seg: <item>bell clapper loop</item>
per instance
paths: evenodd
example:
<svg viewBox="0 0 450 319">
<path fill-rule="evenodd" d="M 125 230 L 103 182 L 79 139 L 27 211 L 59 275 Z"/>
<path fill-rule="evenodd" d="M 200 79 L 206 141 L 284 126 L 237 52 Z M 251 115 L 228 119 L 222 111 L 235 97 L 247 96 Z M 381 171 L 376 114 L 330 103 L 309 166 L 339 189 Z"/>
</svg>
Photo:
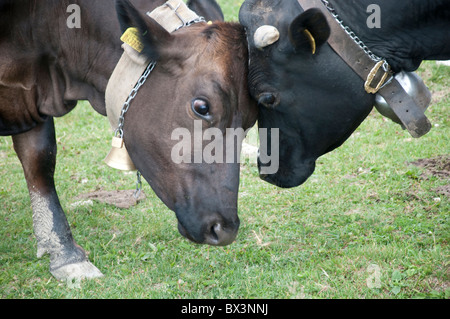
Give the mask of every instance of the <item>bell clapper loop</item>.
<svg viewBox="0 0 450 319">
<path fill-rule="evenodd" d="M 113 136 L 111 145 L 112 147 L 109 153 L 105 159 L 106 164 L 111 167 L 116 169 L 128 171 L 132 171 L 137 170 L 133 163 L 127 151 L 124 143 L 123 138 L 117 136 Z"/>
</svg>

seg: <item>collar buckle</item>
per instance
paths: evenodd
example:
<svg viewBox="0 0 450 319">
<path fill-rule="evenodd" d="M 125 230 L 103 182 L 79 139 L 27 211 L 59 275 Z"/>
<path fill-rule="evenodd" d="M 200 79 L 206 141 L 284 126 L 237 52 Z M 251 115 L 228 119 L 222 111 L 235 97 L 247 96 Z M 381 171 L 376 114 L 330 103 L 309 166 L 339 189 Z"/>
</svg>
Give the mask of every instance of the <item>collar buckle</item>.
<svg viewBox="0 0 450 319">
<path fill-rule="evenodd" d="M 372 69 L 367 77 L 364 87 L 365 87 L 365 91 L 368 93 L 374 94 L 378 92 L 385 84 L 387 84 L 386 80 L 391 73 L 390 67 L 386 60 L 382 60 L 375 64 L 375 65 Z M 379 81 L 376 85 L 373 85 L 373 82 L 380 68 L 382 68 L 384 72 Z M 388 81 L 389 82 L 392 78 Z"/>
</svg>

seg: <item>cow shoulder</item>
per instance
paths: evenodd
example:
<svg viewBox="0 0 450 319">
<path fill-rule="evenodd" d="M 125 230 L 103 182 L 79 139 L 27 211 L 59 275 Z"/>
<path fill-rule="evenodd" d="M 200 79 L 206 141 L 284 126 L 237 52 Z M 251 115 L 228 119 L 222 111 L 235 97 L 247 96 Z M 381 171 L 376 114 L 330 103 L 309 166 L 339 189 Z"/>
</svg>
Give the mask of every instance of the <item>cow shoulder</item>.
<svg viewBox="0 0 450 319">
<path fill-rule="evenodd" d="M 54 60 L 45 54 L 31 50 L 22 50 L 12 41 L 3 37 L 0 43 L 0 135 L 11 135 L 23 132 L 33 128 L 37 124 L 43 121 L 49 116 L 55 117 L 64 115 L 74 108 L 76 101 L 66 101 L 64 98 L 65 86 L 65 78 L 64 73 Z"/>
</svg>

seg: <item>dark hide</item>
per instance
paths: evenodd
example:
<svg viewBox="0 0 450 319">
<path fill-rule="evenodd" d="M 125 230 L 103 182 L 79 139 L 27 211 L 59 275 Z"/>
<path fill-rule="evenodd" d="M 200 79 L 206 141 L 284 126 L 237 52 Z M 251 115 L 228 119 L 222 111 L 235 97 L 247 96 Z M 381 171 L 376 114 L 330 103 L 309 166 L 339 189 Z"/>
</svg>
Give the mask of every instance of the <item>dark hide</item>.
<svg viewBox="0 0 450 319">
<path fill-rule="evenodd" d="M 418 68 L 423 60 L 447 60 L 450 56 L 450 2 L 446 0 L 382 1 L 363 0 L 350 3 L 343 1 L 330 1 L 340 17 L 376 55 L 387 59 L 394 72 L 405 71 L 409 72 L 414 71 Z M 369 14 L 365 11 L 370 4 L 379 4 L 381 12 L 381 28 L 367 28 L 366 21 Z"/>
<path fill-rule="evenodd" d="M 165 204 L 175 212 L 179 220 L 180 233 L 192 240 L 213 245 L 226 245 L 233 241 L 238 231 L 237 200 L 239 180 L 239 163 L 221 164 L 217 163 L 175 164 L 171 158 L 171 150 L 176 142 L 170 135 L 175 128 L 186 128 L 189 132 L 193 132 L 194 120 L 198 120 L 203 128 L 215 127 L 225 133 L 225 127 L 248 129 L 256 120 L 256 108 L 247 91 L 247 48 L 244 29 L 239 24 L 219 23 L 210 25 L 199 23 L 170 34 L 144 14 L 165 1 L 133 1 L 135 8 L 126 0 L 117 0 L 117 13 L 114 1 L 74 0 L 70 1 L 50 0 L 38 4 L 30 0 L 0 0 L 0 135 L 12 135 L 15 148 L 23 167 L 32 202 L 34 231 L 37 239 L 38 256 L 50 253 L 50 271 L 57 279 L 95 277 L 102 275 L 88 260 L 83 249 L 75 243 L 54 186 L 54 174 L 56 162 L 56 144 L 53 118 L 69 113 L 79 100 L 87 99 L 96 111 L 105 116 L 104 94 L 108 80 L 122 53 L 120 37 L 124 28 L 137 27 L 140 32 L 145 54 L 157 61 L 157 65 L 131 105 L 125 121 L 124 131 L 127 148 L 136 166 Z M 66 23 L 69 15 L 66 8 L 70 4 L 78 4 L 81 9 L 81 28 L 68 28 Z M 206 117 L 193 112 L 191 102 L 199 98 L 210 106 Z"/>
<path fill-rule="evenodd" d="M 326 43 L 320 45 L 329 35 L 329 30 L 323 24 L 322 14 L 303 10 L 297 0 L 246 0 L 240 10 L 240 21 L 246 29 L 250 48 L 249 90 L 260 106 L 258 125 L 264 129 L 279 128 L 279 171 L 273 175 L 261 174 L 261 178 L 280 187 L 293 187 L 302 184 L 314 171 L 316 158 L 342 145 L 372 110 L 375 95 L 365 93 L 363 82 Z M 365 43 L 376 54 L 387 59 L 396 71 L 414 71 L 424 59 L 450 59 L 450 3 L 444 0 L 436 1 L 394 1 L 386 0 L 340 1 L 330 0 L 340 17 Z M 263 25 L 273 25 L 281 32 L 279 41 L 263 49 L 256 48 L 253 39 L 256 29 Z M 366 11 L 369 4 L 380 4 L 382 29 L 369 29 L 365 23 L 369 15 Z M 317 41 L 317 51 L 313 56 L 310 44 L 302 32 L 306 27 Z M 260 167 L 271 165 L 259 162 Z M 270 138 L 268 148 L 271 149 Z"/>
<path fill-rule="evenodd" d="M 224 21 L 224 16 L 222 11 L 220 7 L 215 0 L 188 0 L 187 3 L 188 7 L 199 15 L 204 17 L 206 21 Z"/>
</svg>

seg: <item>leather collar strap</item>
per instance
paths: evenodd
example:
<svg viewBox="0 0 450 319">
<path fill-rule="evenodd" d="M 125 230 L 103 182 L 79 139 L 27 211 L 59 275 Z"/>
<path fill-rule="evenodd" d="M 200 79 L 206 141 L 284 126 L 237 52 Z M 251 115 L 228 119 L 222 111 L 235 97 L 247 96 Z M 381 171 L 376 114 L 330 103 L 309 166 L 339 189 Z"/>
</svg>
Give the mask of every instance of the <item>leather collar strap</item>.
<svg viewBox="0 0 450 319">
<path fill-rule="evenodd" d="M 186 26 L 199 22 L 206 22 L 203 17 L 198 16 L 194 11 L 190 10 L 184 2 L 180 0 L 168 0 L 165 4 L 159 7 L 151 12 L 147 12 L 147 15 L 152 18 L 162 26 L 170 33 L 175 31 Z"/>
<path fill-rule="evenodd" d="M 424 112 L 407 93 L 396 79 L 393 78 L 389 81 L 385 81 L 390 77 L 386 75 L 391 72 L 386 67 L 386 62 L 383 60 L 377 62 L 370 58 L 364 50 L 353 40 L 339 23 L 334 18 L 321 0 L 297 0 L 305 11 L 312 8 L 320 9 L 324 13 L 331 30 L 331 34 L 327 42 L 331 47 L 365 82 L 365 86 L 366 92 L 373 94 L 378 93 L 384 98 L 409 132 L 413 137 L 418 138 L 428 133 L 431 128 L 431 124 L 424 114 Z"/>
<path fill-rule="evenodd" d="M 107 115 L 112 129 L 115 130 L 124 104 L 131 92 L 151 61 L 146 57 L 140 53 L 142 50 L 142 43 L 140 42 L 137 29 L 130 28 L 120 37 L 123 42 L 122 47 L 124 51 L 108 82 L 105 94 L 105 100 Z M 190 10 L 182 0 L 170 0 L 158 7 L 151 12 L 147 12 L 147 15 L 156 21 L 169 32 L 173 32 L 183 27 L 199 22 L 205 22 L 204 18 L 199 16 L 194 12 Z"/>
</svg>

